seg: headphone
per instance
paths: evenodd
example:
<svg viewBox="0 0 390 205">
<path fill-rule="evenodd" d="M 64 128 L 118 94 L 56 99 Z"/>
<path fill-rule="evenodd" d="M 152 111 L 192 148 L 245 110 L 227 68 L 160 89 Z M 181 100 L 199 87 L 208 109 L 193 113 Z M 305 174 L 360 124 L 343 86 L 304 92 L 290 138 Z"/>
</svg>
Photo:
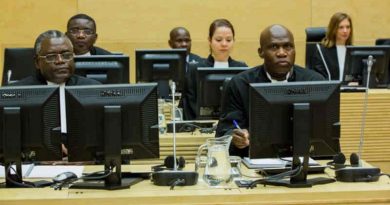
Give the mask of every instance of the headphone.
<svg viewBox="0 0 390 205">
<path fill-rule="evenodd" d="M 359 156 L 355 153 L 351 153 L 350 158 L 350 165 L 345 165 L 346 158 L 344 154 L 340 152 L 340 153 L 337 154 L 333 156 L 333 160 L 327 163 L 328 166 L 332 169 L 339 169 L 344 168 L 348 166 L 354 167 L 358 167 L 359 165 L 359 160 L 360 162 Z"/>
<path fill-rule="evenodd" d="M 185 161 L 184 157 L 181 156 L 175 160 L 174 159 L 174 158 L 171 154 L 164 159 L 164 164 L 153 166 L 152 167 L 152 171 L 154 172 L 166 170 L 170 170 L 174 168 L 174 161 L 176 161 L 177 167 L 179 169 L 181 169 L 185 167 Z"/>
</svg>

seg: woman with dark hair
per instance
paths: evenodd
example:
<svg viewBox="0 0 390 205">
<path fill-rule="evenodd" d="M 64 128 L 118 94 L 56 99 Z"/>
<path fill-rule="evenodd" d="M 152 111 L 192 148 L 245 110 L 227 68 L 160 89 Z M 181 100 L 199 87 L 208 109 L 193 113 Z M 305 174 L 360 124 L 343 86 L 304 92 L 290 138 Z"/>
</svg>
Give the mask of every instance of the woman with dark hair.
<svg viewBox="0 0 390 205">
<path fill-rule="evenodd" d="M 188 72 L 186 76 L 186 80 L 182 95 L 181 101 L 179 106 L 183 108 L 183 118 L 186 120 L 192 120 L 197 118 L 196 113 L 197 88 L 196 77 L 196 71 L 198 67 L 212 67 L 217 68 L 240 67 L 249 67 L 246 63 L 234 60 L 230 56 L 233 47 L 234 41 L 235 32 L 232 24 L 228 20 L 224 19 L 215 19 L 211 24 L 209 28 L 209 35 L 208 39 L 210 48 L 210 54 L 208 58 L 196 64 L 191 64 L 189 67 Z"/>
<path fill-rule="evenodd" d="M 233 48 L 235 37 L 235 32 L 232 24 L 226 19 L 215 19 L 211 24 L 209 28 L 209 34 L 208 38 L 210 49 L 210 54 L 204 62 L 199 64 L 198 67 L 217 67 L 221 68 L 232 67 L 247 67 L 246 63 L 234 60 L 230 56 L 230 52 L 231 54 Z"/>
<path fill-rule="evenodd" d="M 330 80 L 338 80 L 342 81 L 343 79 L 346 48 L 347 45 L 352 45 L 353 37 L 353 31 L 352 20 L 350 16 L 346 13 L 338 12 L 333 15 L 330 20 L 325 38 L 322 40 L 321 45 L 317 44 L 317 48 L 316 53 L 314 56 L 313 65 L 313 69 L 321 74 L 326 78 Z"/>
</svg>

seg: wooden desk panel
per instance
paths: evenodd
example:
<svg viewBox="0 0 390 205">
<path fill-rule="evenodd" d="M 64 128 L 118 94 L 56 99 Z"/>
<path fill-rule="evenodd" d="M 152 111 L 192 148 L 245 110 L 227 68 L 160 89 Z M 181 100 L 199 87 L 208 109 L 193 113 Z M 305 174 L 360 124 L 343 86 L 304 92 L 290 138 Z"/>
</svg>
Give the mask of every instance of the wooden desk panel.
<svg viewBox="0 0 390 205">
<path fill-rule="evenodd" d="M 371 162 L 378 161 L 390 161 L 390 90 L 386 89 L 381 90 L 369 90 L 367 109 L 366 122 L 364 133 L 363 158 L 367 161 Z M 361 130 L 364 93 L 341 93 L 340 119 L 341 123 L 341 148 L 343 153 L 348 157 L 353 152 L 358 152 Z"/>
<path fill-rule="evenodd" d="M 128 189 L 112 191 L 100 190 L 54 190 L 49 188 L 35 189 L 17 188 L 19 189 L 0 189 L 0 205 L 7 205 L 25 204 L 36 205 L 42 205 L 49 204 L 64 205 L 68 204 L 73 205 L 83 204 L 106 205 L 136 204 L 141 205 L 151 204 L 155 205 L 170 204 L 200 204 L 204 205 L 209 204 L 270 204 L 339 204 L 390 204 L 390 179 L 383 175 L 378 182 L 366 183 L 344 183 L 340 182 L 324 185 L 318 185 L 311 188 L 291 188 L 271 186 L 259 186 L 253 189 L 238 188 L 232 183 L 229 189 L 215 188 L 209 188 L 201 178 L 196 186 L 176 187 L 175 190 L 169 190 L 169 187 L 154 186 L 149 180 L 143 181 L 135 185 Z M 150 166 L 142 165 L 123 166 L 123 171 L 139 171 L 150 170 Z M 92 172 L 103 167 L 89 166 L 85 168 L 85 172 Z M 325 175 L 332 177 L 332 170 L 330 170 Z M 191 170 L 194 166 L 186 166 Z M 310 177 L 318 177 L 315 175 L 310 175 Z"/>
</svg>

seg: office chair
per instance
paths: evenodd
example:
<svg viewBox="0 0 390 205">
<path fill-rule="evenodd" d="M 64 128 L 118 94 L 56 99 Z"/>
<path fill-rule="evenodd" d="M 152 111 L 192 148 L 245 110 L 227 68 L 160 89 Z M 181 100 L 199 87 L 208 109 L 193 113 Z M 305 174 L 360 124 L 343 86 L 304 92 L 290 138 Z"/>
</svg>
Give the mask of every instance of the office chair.
<svg viewBox="0 0 390 205">
<path fill-rule="evenodd" d="M 5 48 L 4 56 L 4 60 L 3 75 L 2 84 L 3 86 L 19 80 L 29 76 L 33 75 L 35 71 L 35 66 L 33 56 L 34 58 L 34 53 L 33 48 Z"/>
<path fill-rule="evenodd" d="M 325 36 L 326 32 L 326 28 L 324 27 L 309 27 L 305 29 L 306 35 L 306 56 L 305 67 L 307 68 L 311 68 L 312 63 L 314 54 L 316 51 L 316 44 L 320 42 Z"/>
<path fill-rule="evenodd" d="M 390 45 L 390 38 L 378 38 L 380 39 L 376 39 L 375 44 L 376 45 Z"/>
<path fill-rule="evenodd" d="M 380 39 L 376 39 L 375 44 L 376 45 L 390 45 L 390 38 L 378 38 Z M 390 63 L 389 61 L 389 65 L 388 72 L 389 74 L 388 79 L 390 79 Z M 390 84 L 389 87 L 390 89 Z"/>
</svg>

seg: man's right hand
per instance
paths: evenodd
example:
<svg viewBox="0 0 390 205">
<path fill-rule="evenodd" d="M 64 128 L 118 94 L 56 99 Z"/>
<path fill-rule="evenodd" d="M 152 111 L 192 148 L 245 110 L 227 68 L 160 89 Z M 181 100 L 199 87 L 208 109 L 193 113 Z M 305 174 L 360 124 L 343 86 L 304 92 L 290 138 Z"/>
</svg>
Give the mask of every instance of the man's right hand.
<svg viewBox="0 0 390 205">
<path fill-rule="evenodd" d="M 232 133 L 232 141 L 235 146 L 240 149 L 242 149 L 248 146 L 249 146 L 249 133 L 247 129 L 234 129 Z"/>
</svg>

